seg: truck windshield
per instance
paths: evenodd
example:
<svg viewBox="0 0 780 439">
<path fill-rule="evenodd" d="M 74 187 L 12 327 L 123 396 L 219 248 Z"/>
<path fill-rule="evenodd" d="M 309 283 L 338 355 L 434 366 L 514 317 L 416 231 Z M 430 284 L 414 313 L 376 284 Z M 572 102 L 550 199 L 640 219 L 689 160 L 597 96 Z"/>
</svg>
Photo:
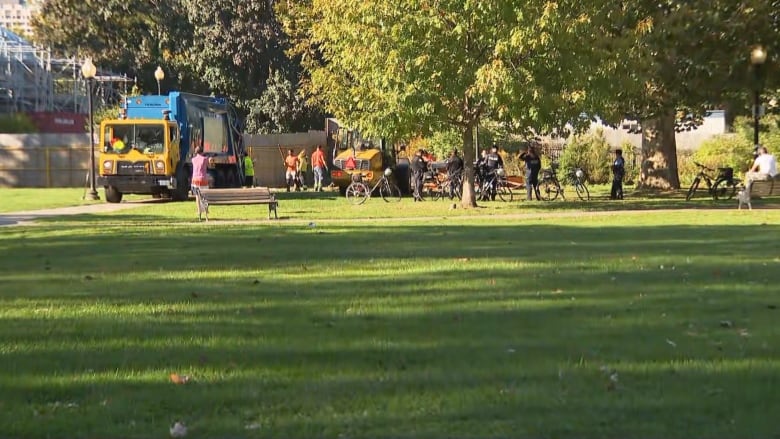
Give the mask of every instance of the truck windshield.
<svg viewBox="0 0 780 439">
<path fill-rule="evenodd" d="M 104 135 L 104 151 L 108 153 L 125 154 L 134 149 L 143 153 L 151 153 L 158 154 L 164 152 L 164 126 L 160 125 L 151 125 L 135 124 L 131 125 L 124 124 L 120 125 L 107 125 Z"/>
</svg>

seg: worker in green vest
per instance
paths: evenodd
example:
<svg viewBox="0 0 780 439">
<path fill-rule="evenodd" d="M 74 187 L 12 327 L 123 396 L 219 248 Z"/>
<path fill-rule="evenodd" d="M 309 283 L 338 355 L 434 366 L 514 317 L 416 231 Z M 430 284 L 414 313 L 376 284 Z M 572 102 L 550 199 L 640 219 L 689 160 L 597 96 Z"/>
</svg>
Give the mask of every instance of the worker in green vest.
<svg viewBox="0 0 780 439">
<path fill-rule="evenodd" d="M 244 165 L 244 174 L 245 178 L 244 185 L 246 187 L 253 187 L 254 183 L 254 171 L 253 160 L 249 154 L 245 153 L 243 161 Z"/>
</svg>

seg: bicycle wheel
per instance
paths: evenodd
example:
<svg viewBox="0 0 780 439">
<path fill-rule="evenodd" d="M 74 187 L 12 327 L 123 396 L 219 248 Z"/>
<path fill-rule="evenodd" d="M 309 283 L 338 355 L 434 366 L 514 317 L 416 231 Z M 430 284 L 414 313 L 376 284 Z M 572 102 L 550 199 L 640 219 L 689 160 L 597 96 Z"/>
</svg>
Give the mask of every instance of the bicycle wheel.
<svg viewBox="0 0 780 439">
<path fill-rule="evenodd" d="M 389 182 L 385 182 L 380 188 L 380 194 L 382 198 L 386 203 L 392 201 L 399 202 L 401 199 L 401 193 L 399 188 L 394 184 Z"/>
<path fill-rule="evenodd" d="M 700 178 L 696 177 L 698 178 L 695 178 L 688 191 L 686 195 L 686 200 L 690 200 L 694 195 L 696 191 L 698 188 L 700 182 Z"/>
<path fill-rule="evenodd" d="M 346 197 L 352 204 L 356 205 L 363 204 L 370 196 L 369 192 L 369 188 L 364 184 L 355 182 L 350 184 L 347 188 L 346 193 Z"/>
<path fill-rule="evenodd" d="M 723 180 L 717 181 L 713 187 L 712 191 L 713 199 L 716 200 L 728 200 L 732 199 L 735 195 L 738 189 L 738 179 L 733 179 L 729 180 L 724 178 Z"/>
<path fill-rule="evenodd" d="M 579 184 L 575 184 L 575 190 L 580 200 L 584 201 L 588 201 L 590 197 L 589 195 L 589 191 L 587 187 L 584 183 L 577 183 Z"/>
<path fill-rule="evenodd" d="M 462 199 L 462 182 L 456 181 L 455 183 L 451 182 L 448 189 L 450 197 L 458 200 Z"/>
<path fill-rule="evenodd" d="M 555 200 L 559 196 L 560 188 L 556 180 L 550 179 L 546 179 L 539 183 L 539 188 L 541 196 L 544 201 L 551 201 Z"/>
<path fill-rule="evenodd" d="M 500 200 L 504 202 L 511 202 L 513 199 L 513 194 L 511 190 L 508 186 L 502 185 L 500 186 L 499 186 L 497 190 L 497 194 Z"/>
</svg>

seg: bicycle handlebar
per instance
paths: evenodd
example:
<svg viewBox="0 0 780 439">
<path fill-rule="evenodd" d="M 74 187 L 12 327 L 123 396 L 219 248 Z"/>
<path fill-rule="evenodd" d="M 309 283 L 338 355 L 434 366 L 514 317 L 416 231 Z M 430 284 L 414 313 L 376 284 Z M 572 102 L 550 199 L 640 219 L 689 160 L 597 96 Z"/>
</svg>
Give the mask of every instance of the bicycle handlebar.
<svg viewBox="0 0 780 439">
<path fill-rule="evenodd" d="M 714 171 L 714 169 L 712 169 L 706 166 L 694 161 L 694 164 L 699 167 L 709 171 Z"/>
</svg>

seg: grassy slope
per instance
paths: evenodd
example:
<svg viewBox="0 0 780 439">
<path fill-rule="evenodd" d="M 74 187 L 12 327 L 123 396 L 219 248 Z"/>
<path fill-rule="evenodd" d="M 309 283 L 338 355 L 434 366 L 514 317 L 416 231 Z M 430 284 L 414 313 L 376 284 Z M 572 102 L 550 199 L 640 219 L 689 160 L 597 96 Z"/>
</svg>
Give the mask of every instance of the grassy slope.
<svg viewBox="0 0 780 439">
<path fill-rule="evenodd" d="M 281 223 L 254 225 L 190 224 L 192 204 L 163 204 L 99 217 L 101 225 L 85 216 L 35 227 L 0 230 L 0 437 L 147 437 L 164 435 L 174 419 L 184 419 L 195 437 L 766 437 L 777 432 L 771 416 L 780 409 L 775 393 L 780 335 L 777 324 L 780 215 L 773 210 L 712 212 L 684 211 L 552 219 L 452 218 L 433 221 L 393 220 L 319 224 L 313 228 Z M 302 217 L 322 209 L 350 213 L 339 200 L 287 201 L 282 207 Z M 168 382 L 172 371 L 192 375 L 194 382 L 180 387 Z M 241 217 L 240 208 L 217 206 L 224 215 Z"/>
</svg>

